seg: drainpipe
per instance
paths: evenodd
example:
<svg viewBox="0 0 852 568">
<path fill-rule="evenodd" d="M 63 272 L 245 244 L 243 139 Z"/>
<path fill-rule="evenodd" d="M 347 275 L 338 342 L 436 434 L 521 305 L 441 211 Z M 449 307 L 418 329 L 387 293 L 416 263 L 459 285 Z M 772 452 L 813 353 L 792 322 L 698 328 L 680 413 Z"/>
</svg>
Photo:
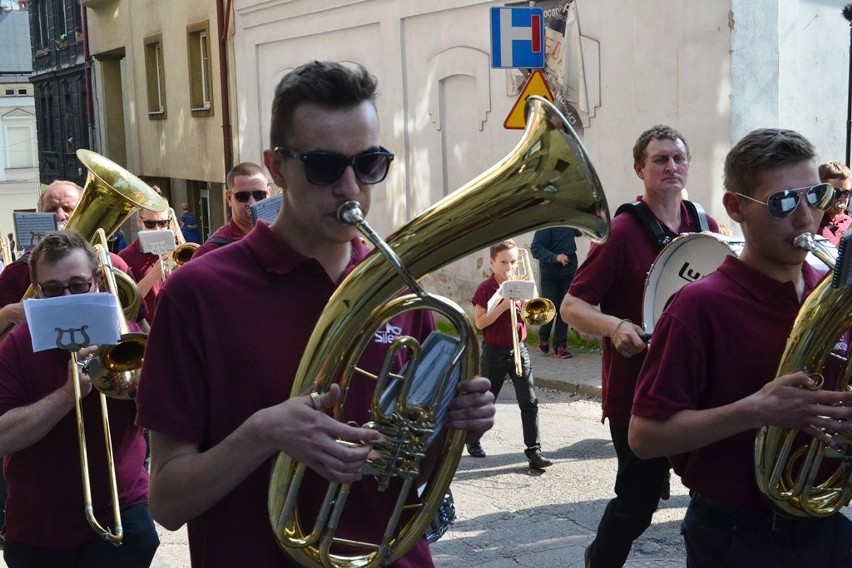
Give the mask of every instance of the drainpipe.
<svg viewBox="0 0 852 568">
<path fill-rule="evenodd" d="M 82 16 L 82 29 L 84 52 L 84 77 L 86 92 L 86 116 L 88 133 L 89 137 L 88 144 L 90 148 L 94 146 L 94 113 L 93 104 L 92 81 L 91 75 L 92 71 L 91 55 L 89 49 L 89 44 L 87 18 L 87 8 L 81 4 Z"/>
<path fill-rule="evenodd" d="M 217 0 L 216 3 L 219 32 L 219 56 L 220 78 L 220 89 L 222 104 L 222 118 L 224 167 L 227 174 L 234 165 L 233 150 L 233 138 L 230 111 L 229 80 L 227 53 L 227 43 L 230 27 L 231 0 Z"/>
</svg>

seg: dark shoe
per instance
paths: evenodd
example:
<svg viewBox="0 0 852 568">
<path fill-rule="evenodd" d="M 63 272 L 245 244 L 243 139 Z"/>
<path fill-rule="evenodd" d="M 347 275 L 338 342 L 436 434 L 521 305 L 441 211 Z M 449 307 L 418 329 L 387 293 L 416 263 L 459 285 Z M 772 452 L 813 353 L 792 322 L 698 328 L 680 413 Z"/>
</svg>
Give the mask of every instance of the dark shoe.
<svg viewBox="0 0 852 568">
<path fill-rule="evenodd" d="M 590 559 L 590 546 L 585 548 L 584 557 L 584 564 L 585 568 L 591 568 Z"/>
<path fill-rule="evenodd" d="M 568 359 L 574 356 L 563 346 L 557 346 L 554 353 L 553 357 L 559 359 Z"/>
<path fill-rule="evenodd" d="M 469 444 L 467 447 L 468 454 L 472 457 L 479 458 L 485 458 L 486 454 L 483 449 L 480 443 L 473 444 Z"/>
<path fill-rule="evenodd" d="M 541 353 L 545 354 L 549 353 L 550 349 L 550 344 L 548 340 L 541 339 L 539 342 L 538 348 Z"/>
<path fill-rule="evenodd" d="M 529 459 L 529 465 L 530 469 L 542 471 L 548 467 L 552 465 L 552 461 L 546 459 L 539 453 L 534 453 Z"/>
</svg>

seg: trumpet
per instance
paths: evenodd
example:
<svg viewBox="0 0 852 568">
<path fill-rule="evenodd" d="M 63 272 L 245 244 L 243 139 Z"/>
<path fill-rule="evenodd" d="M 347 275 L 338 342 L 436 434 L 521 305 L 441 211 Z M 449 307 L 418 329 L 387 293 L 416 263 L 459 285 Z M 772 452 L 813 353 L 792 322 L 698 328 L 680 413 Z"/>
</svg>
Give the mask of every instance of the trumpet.
<svg viewBox="0 0 852 568">
<path fill-rule="evenodd" d="M 192 257 L 195 251 L 200 245 L 196 243 L 187 243 L 177 222 L 175 212 L 173 208 L 169 208 L 170 212 L 170 227 L 175 234 L 176 242 L 176 246 L 175 250 L 171 252 L 170 259 L 173 268 L 177 268 L 188 262 Z"/>
</svg>

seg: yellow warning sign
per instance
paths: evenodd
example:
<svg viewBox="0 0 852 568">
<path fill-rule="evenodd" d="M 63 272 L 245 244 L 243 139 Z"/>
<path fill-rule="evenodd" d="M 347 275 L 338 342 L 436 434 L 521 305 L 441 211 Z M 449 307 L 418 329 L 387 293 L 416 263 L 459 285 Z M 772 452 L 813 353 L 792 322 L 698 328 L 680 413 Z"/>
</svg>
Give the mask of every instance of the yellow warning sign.
<svg viewBox="0 0 852 568">
<path fill-rule="evenodd" d="M 533 95 L 537 95 L 545 98 L 553 104 L 554 98 L 540 70 L 533 70 L 530 76 L 526 82 L 518 98 L 506 119 L 504 122 L 504 128 L 509 129 L 525 129 L 525 101 L 528 96 Z"/>
</svg>

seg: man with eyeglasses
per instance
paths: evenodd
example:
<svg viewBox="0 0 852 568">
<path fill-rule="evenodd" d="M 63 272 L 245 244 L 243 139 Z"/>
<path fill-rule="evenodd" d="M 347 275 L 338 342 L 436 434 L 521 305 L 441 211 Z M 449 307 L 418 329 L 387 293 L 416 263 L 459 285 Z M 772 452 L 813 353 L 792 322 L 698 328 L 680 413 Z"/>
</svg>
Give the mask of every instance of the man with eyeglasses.
<svg viewBox="0 0 852 568">
<path fill-rule="evenodd" d="M 9 567 L 58 566 L 93 567 L 99 566 L 148 567 L 160 542 L 147 506 L 148 475 L 144 465 L 146 446 L 141 429 L 134 424 L 135 408 L 133 401 L 111 399 L 107 402 L 115 472 L 124 535 L 121 546 L 114 546 L 97 535 L 87 523 L 84 507 L 74 389 L 69 351 L 57 348 L 33 353 L 29 326 L 23 321 L 0 345 L 0 455 L 5 456 L 4 468 L 8 489 L 5 532 L 4 561 Z M 100 269 L 93 247 L 75 231 L 50 232 L 33 248 L 29 268 L 37 299 L 98 292 Z M 96 459 L 104 460 L 104 432 L 100 399 L 87 374 L 79 373 L 88 457 L 91 494 L 95 517 L 102 526 L 113 526 L 109 475 L 104 463 L 93 464 Z M 93 354 L 98 347 L 92 345 L 77 352 L 80 361 Z"/>
<path fill-rule="evenodd" d="M 329 482 L 352 484 L 336 536 L 380 542 L 385 522 L 398 497 L 398 478 L 386 492 L 378 492 L 376 480 L 359 473 L 380 433 L 336 420 L 327 414 L 342 394 L 336 383 L 324 394 L 289 396 L 305 346 L 326 303 L 341 281 L 369 252 L 353 226 L 338 221 L 337 210 L 345 203 L 356 200 L 366 214 L 376 185 L 386 177 L 392 156 L 379 145 L 378 113 L 375 104 L 376 80 L 361 66 L 354 68 L 331 62 L 311 62 L 286 73 L 275 90 L 269 148 L 264 153 L 264 164 L 283 193 L 283 205 L 272 224 L 258 224 L 240 241 L 187 264 L 166 282 L 160 296 L 137 398 L 139 424 L 151 430 L 152 512 L 160 525 L 174 531 L 187 522 L 193 568 L 297 565 L 279 547 L 270 526 L 267 507 L 271 458 L 280 450 L 308 466 L 299 499 L 300 514 L 311 525 Z M 494 405 L 487 378 L 464 380 L 447 414 L 447 427 L 468 431 L 474 440 L 493 425 Z M 346 419 L 363 425 L 376 382 L 357 373 L 347 391 Z M 405 312 L 387 325 L 393 332 L 421 339 L 435 327 L 431 313 Z M 375 334 L 358 366 L 378 374 L 388 348 L 386 334 Z M 393 566 L 416 568 L 433 566 L 425 537 Z"/>
<path fill-rule="evenodd" d="M 852 173 L 845 164 L 835 161 L 828 161 L 819 166 L 820 181 L 831 184 L 836 191 L 837 199 L 827 211 L 821 224 L 820 234 L 837 247 L 844 234 L 852 225 L 852 218 L 846 213 L 850 192 L 852 188 Z"/>
<path fill-rule="evenodd" d="M 193 255 L 194 259 L 211 251 L 241 239 L 253 228 L 249 214 L 249 209 L 252 204 L 269 196 L 268 182 L 261 166 L 250 162 L 243 162 L 234 166 L 227 175 L 226 180 L 227 190 L 226 197 L 231 216 L 230 221 L 218 229 L 199 247 L 195 251 Z"/>
<path fill-rule="evenodd" d="M 130 270 L 130 274 L 134 279 L 147 307 L 147 316 L 146 321 L 150 324 L 153 320 L 156 308 L 157 298 L 164 281 L 163 264 L 159 255 L 143 251 L 138 236 L 133 242 L 119 252 L 119 256 L 126 262 Z M 138 211 L 137 222 L 137 227 L 140 231 L 151 230 L 171 230 L 174 234 L 174 224 L 171 219 L 172 209 L 168 207 L 165 211 L 157 212 L 142 208 Z"/>
<path fill-rule="evenodd" d="M 684 287 L 673 296 L 655 326 L 653 339 L 639 378 L 633 405 L 629 439 L 632 450 L 642 458 L 667 456 L 692 496 L 683 524 L 688 567 L 731 566 L 852 566 L 852 522 L 841 513 L 824 518 L 795 519 L 775 513 L 757 486 L 754 463 L 756 430 L 766 424 L 801 430 L 804 435 L 831 445 L 830 435 L 840 427 L 845 431 L 852 416 L 852 393 L 833 390 L 837 375 L 826 365 L 823 390 L 808 389 L 815 383 L 804 371 L 775 377 L 788 336 L 801 306 L 822 275 L 805 260 L 807 253 L 794 245 L 794 239 L 803 233 L 815 233 L 834 198 L 833 187 L 820 182 L 814 145 L 797 132 L 779 129 L 761 129 L 750 132 L 732 148 L 725 159 L 723 204 L 729 216 L 740 225 L 746 242 L 740 256 L 728 256 L 714 273 Z M 834 347 L 838 356 L 849 356 L 844 341 Z"/>
</svg>

